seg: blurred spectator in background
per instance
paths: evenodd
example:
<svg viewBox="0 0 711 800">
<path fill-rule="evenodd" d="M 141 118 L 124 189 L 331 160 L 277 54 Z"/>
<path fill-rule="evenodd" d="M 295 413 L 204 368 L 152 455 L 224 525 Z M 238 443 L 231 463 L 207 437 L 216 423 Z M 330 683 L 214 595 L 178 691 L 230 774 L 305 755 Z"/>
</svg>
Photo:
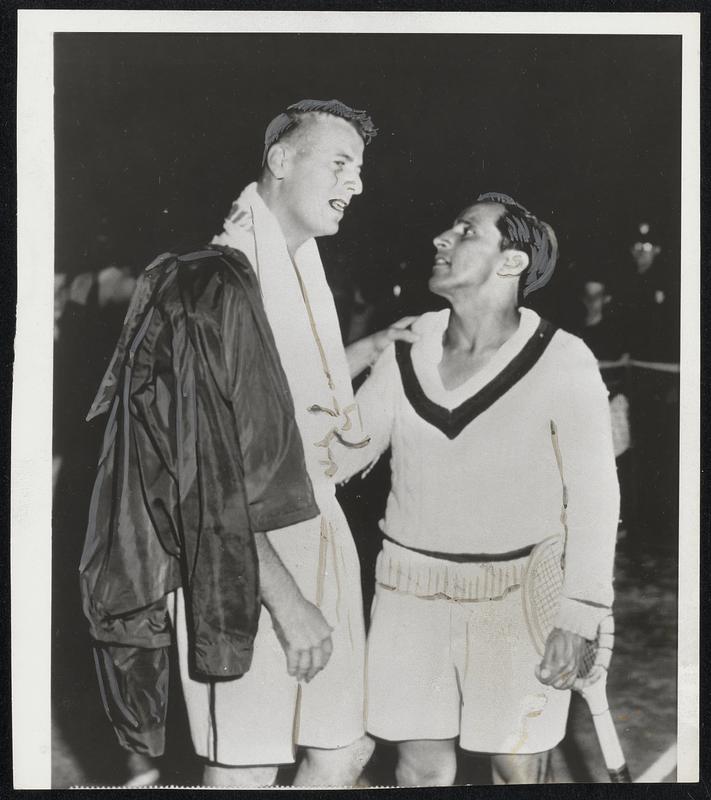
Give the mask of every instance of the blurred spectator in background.
<svg viewBox="0 0 711 800">
<path fill-rule="evenodd" d="M 628 360 L 627 333 L 619 314 L 615 314 L 611 307 L 611 296 L 608 291 L 608 281 L 600 270 L 587 269 L 581 277 L 579 292 L 582 313 L 580 322 L 575 331 L 585 342 L 598 360 L 598 365 L 609 393 L 614 453 L 616 460 L 621 493 L 621 526 L 624 530 L 631 524 L 634 506 L 632 499 L 633 486 L 630 482 L 630 472 L 631 468 L 629 403 L 626 393 L 626 367 Z"/>
<path fill-rule="evenodd" d="M 54 358 L 55 391 L 54 446 L 55 456 L 59 459 L 54 488 L 56 489 L 60 473 L 69 469 L 70 457 L 82 453 L 93 462 L 88 476 L 93 472 L 98 451 L 98 441 L 87 435 L 83 424 L 87 409 L 91 402 L 95 385 L 103 374 L 135 284 L 135 280 L 129 268 L 111 264 L 99 270 L 82 272 L 70 278 L 65 272 L 55 275 L 54 330 L 55 349 Z"/>
<path fill-rule="evenodd" d="M 67 302 L 68 291 L 67 284 L 67 275 L 63 272 L 57 272 L 54 277 L 54 368 L 56 377 L 58 370 L 58 356 L 61 362 L 62 353 L 59 344 L 61 333 L 61 322 Z M 54 408 L 55 416 L 53 428 L 54 432 L 53 451 L 53 478 L 52 487 L 54 495 L 62 462 L 59 452 L 56 427 L 58 404 L 55 399 Z"/>
<path fill-rule="evenodd" d="M 581 272 L 588 274 L 579 261 L 575 260 L 568 260 L 564 258 L 556 268 L 556 272 L 545 292 L 534 293 L 529 304 L 531 308 L 543 318 L 548 320 L 565 331 L 579 335 L 585 313 L 581 295 Z M 561 252 L 565 253 L 561 244 Z"/>
<path fill-rule="evenodd" d="M 635 494 L 637 499 L 633 523 L 629 531 L 631 539 L 646 547 L 653 545 L 676 549 L 678 540 L 679 341 L 680 314 L 679 299 L 679 269 L 665 249 L 660 235 L 649 222 L 641 222 L 635 229 L 627 263 L 620 268 L 614 293 L 616 310 L 622 317 L 630 359 L 627 374 L 633 448 Z"/>
<path fill-rule="evenodd" d="M 625 266 L 621 267 L 616 278 L 615 296 L 616 304 L 622 312 L 628 334 L 631 359 L 655 363 L 679 364 L 679 271 L 661 243 L 661 234 L 648 223 L 643 222 L 636 227 L 629 251 L 630 256 Z"/>
<path fill-rule="evenodd" d="M 117 263 L 107 231 L 107 220 L 101 220 L 96 236 L 87 245 L 79 270 L 66 268 L 55 275 L 54 334 L 53 489 L 53 590 L 52 594 L 54 717 L 68 741 L 74 736 L 86 735 L 86 729 L 97 729 L 96 737 L 101 737 L 102 726 L 93 724 L 103 716 L 94 677 L 76 573 L 85 531 L 87 509 L 101 441 L 101 425 L 85 423 L 85 417 L 113 349 L 135 285 L 132 268 Z M 146 757 L 126 757 L 107 736 L 105 752 L 117 762 L 112 771 L 118 781 L 127 779 L 130 787 L 156 782 L 159 773 Z M 101 764 L 83 765 L 88 775 Z"/>
</svg>

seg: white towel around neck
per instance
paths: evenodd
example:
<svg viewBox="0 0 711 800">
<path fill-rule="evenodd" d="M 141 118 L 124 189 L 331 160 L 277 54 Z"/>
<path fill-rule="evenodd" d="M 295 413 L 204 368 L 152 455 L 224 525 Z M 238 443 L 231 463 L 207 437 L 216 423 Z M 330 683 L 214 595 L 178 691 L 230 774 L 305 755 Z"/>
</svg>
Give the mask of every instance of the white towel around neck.
<svg viewBox="0 0 711 800">
<path fill-rule="evenodd" d="M 252 264 L 259 280 L 264 306 L 294 401 L 297 422 L 302 436 L 309 474 L 314 482 L 327 478 L 337 480 L 338 454 L 345 442 L 359 443 L 365 440 L 354 398 L 333 297 L 326 280 L 317 245 L 313 238 L 306 241 L 297 251 L 292 262 L 280 225 L 258 193 L 256 183 L 249 184 L 234 203 L 225 221 L 223 233 L 213 238 L 212 243 L 229 246 L 244 253 Z M 313 329 L 299 283 L 297 269 L 313 316 Z M 323 360 L 319 351 L 319 340 L 323 349 Z"/>
</svg>

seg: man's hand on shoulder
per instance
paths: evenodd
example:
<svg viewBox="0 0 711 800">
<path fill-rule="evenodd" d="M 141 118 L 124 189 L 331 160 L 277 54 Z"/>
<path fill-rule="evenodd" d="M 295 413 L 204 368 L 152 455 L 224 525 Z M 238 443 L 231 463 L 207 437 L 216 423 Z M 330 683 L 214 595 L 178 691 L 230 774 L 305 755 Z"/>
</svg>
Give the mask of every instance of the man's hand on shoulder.
<svg viewBox="0 0 711 800">
<path fill-rule="evenodd" d="M 389 344 L 395 341 L 401 340 L 413 343 L 419 339 L 419 336 L 410 329 L 411 324 L 419 317 L 415 316 L 407 316 L 390 325 L 389 327 L 371 335 L 373 349 L 375 354 L 376 359 Z"/>
<path fill-rule="evenodd" d="M 420 337 L 409 328 L 417 318 L 416 316 L 409 316 L 401 319 L 391 325 L 387 328 L 372 334 L 349 345 L 345 349 L 350 375 L 353 378 L 375 362 L 388 345 L 396 341 L 401 340 L 413 343 L 417 341 Z"/>
<path fill-rule="evenodd" d="M 548 636 L 542 661 L 536 668 L 536 676 L 541 683 L 552 686 L 557 689 L 572 689 L 580 668 L 586 645 L 586 640 L 578 634 L 555 627 Z"/>
</svg>

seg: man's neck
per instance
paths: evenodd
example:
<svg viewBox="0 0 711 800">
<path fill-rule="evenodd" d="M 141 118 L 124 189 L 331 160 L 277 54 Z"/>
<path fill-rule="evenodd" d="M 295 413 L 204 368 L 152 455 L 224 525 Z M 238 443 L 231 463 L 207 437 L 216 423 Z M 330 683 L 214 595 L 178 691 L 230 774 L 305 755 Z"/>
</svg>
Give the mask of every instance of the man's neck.
<svg viewBox="0 0 711 800">
<path fill-rule="evenodd" d="M 288 252 L 292 260 L 300 247 L 310 238 L 300 230 L 296 230 L 290 214 L 286 213 L 286 209 L 280 198 L 278 187 L 260 179 L 257 183 L 257 192 L 278 222 L 285 240 Z"/>
<path fill-rule="evenodd" d="M 467 352 L 473 355 L 491 349 L 497 349 L 513 335 L 519 327 L 520 313 L 517 307 L 509 301 L 494 304 L 477 302 L 476 299 L 460 300 L 452 299 L 452 310 L 444 339 L 444 347 L 451 352 Z"/>
</svg>

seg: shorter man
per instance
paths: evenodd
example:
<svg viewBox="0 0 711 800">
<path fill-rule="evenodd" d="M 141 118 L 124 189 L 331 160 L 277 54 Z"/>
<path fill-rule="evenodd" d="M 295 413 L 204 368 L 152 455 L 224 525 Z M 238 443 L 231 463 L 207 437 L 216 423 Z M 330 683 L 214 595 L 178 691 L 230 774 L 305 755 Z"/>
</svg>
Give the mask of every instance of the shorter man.
<svg viewBox="0 0 711 800">
<path fill-rule="evenodd" d="M 356 397 L 372 439 L 369 453 L 352 453 L 351 473 L 392 446 L 392 486 L 383 527 L 385 539 L 376 567 L 376 591 L 368 648 L 367 703 L 369 733 L 398 742 L 397 780 L 400 785 L 451 785 L 456 773 L 455 739 L 467 750 L 491 753 L 495 782 L 541 783 L 548 753 L 564 736 L 570 693 L 585 639 L 594 639 L 599 621 L 612 604 L 612 572 L 619 500 L 606 391 L 594 357 L 581 340 L 551 326 L 517 301 L 549 282 L 558 252 L 553 231 L 507 195 L 487 194 L 461 213 L 452 227 L 433 240 L 437 251 L 429 289 L 450 301 L 451 309 L 423 315 L 413 326 L 420 340 L 388 347 Z M 565 584 L 557 618 L 541 663 L 527 630 L 522 607 L 521 580 L 531 549 L 539 542 L 564 530 L 567 521 Z"/>
</svg>

